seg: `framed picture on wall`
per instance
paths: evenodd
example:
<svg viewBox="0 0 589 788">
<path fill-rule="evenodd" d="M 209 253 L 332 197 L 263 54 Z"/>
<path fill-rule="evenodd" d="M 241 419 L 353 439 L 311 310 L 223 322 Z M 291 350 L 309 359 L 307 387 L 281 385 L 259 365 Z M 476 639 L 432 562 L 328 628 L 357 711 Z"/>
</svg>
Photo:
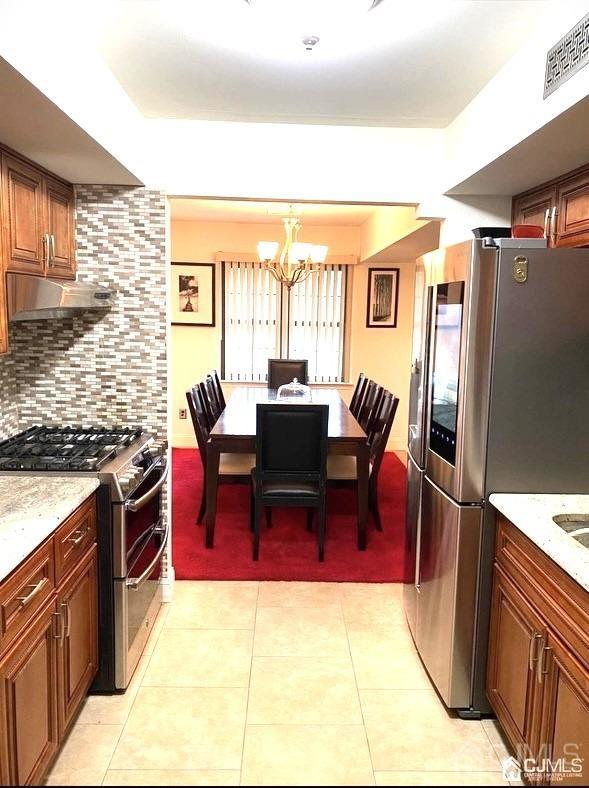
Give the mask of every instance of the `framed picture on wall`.
<svg viewBox="0 0 589 788">
<path fill-rule="evenodd" d="M 172 262 L 171 267 L 171 318 L 172 325 L 215 326 L 215 263 L 188 263 Z"/>
<path fill-rule="evenodd" d="M 368 275 L 368 288 L 366 328 L 394 328 L 397 324 L 398 296 L 399 284 L 399 268 L 369 268 Z"/>
</svg>

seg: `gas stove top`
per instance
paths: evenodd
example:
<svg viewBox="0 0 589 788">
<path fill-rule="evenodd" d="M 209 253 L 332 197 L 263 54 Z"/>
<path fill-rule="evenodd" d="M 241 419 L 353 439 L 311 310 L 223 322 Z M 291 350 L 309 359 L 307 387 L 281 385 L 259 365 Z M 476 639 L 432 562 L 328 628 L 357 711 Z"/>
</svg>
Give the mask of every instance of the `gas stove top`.
<svg viewBox="0 0 589 788">
<path fill-rule="evenodd" d="M 62 427 L 33 427 L 28 430 L 0 443 L 0 471 L 56 471 L 60 472 L 77 471 L 100 471 L 106 463 L 113 459 L 142 435 L 142 429 L 129 427 L 102 428 L 73 426 Z"/>
</svg>

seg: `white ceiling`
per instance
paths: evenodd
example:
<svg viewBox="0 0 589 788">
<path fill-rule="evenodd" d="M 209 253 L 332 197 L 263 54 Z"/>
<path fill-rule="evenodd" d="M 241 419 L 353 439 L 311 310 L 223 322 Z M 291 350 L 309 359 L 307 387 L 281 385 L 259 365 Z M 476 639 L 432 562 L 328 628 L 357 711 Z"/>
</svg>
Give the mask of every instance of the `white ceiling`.
<svg viewBox="0 0 589 788">
<path fill-rule="evenodd" d="M 243 223 L 278 224 L 281 217 L 288 215 L 290 203 L 237 200 L 213 200 L 190 198 L 172 198 L 170 202 L 171 210 L 171 220 L 176 221 L 231 222 Z M 374 205 L 359 205 L 316 203 L 297 203 L 291 205 L 305 225 L 342 226 L 361 226 L 375 210 Z"/>
<path fill-rule="evenodd" d="M 101 4 L 96 28 L 100 49 L 114 74 L 142 113 L 148 117 L 240 121 L 420 127 L 444 127 L 460 112 L 525 40 L 547 21 L 557 4 L 550 0 L 383 0 L 373 11 L 354 16 L 355 0 L 253 0 L 253 8 L 243 0 L 106 0 Z M 306 33 L 316 33 L 322 38 L 312 52 L 306 52 L 300 41 Z M 318 15 L 322 8 L 337 5 L 338 13 L 324 21 Z"/>
</svg>

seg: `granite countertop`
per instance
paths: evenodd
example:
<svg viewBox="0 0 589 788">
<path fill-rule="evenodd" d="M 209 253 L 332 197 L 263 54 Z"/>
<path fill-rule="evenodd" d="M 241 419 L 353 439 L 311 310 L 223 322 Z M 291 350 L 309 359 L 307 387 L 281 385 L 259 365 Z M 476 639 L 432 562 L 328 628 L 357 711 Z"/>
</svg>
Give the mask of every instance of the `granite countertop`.
<svg viewBox="0 0 589 788">
<path fill-rule="evenodd" d="M 492 505 L 496 508 L 560 567 L 587 591 L 589 591 L 589 548 L 585 547 L 565 532 L 552 520 L 553 516 L 560 514 L 589 514 L 589 495 L 523 494 L 513 494 L 493 493 L 489 499 Z"/>
<path fill-rule="evenodd" d="M 0 478 L 0 582 L 4 579 L 48 537 L 99 485 L 98 479 L 89 477 L 68 477 L 12 475 Z"/>
</svg>

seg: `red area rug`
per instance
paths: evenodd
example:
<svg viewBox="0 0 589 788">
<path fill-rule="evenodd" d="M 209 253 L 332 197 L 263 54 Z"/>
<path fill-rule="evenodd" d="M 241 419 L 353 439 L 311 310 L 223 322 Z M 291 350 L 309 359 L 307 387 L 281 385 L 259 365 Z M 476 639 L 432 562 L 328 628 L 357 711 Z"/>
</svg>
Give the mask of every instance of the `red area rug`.
<svg viewBox="0 0 589 788">
<path fill-rule="evenodd" d="M 338 488 L 328 491 L 326 557 L 324 563 L 318 563 L 315 534 L 305 531 L 305 509 L 273 509 L 273 528 L 262 527 L 259 562 L 252 561 L 249 522 L 249 486 L 224 484 L 219 487 L 214 549 L 208 550 L 204 547 L 204 526 L 195 524 L 203 483 L 201 462 L 195 449 L 173 449 L 173 561 L 177 580 L 271 580 L 381 582 L 399 582 L 404 580 L 403 562 L 406 480 L 406 468 L 394 453 L 386 453 L 380 473 L 379 492 L 383 533 L 376 531 L 372 519 L 369 520 L 367 551 L 361 552 L 357 550 L 356 499 L 354 490 Z"/>
</svg>

